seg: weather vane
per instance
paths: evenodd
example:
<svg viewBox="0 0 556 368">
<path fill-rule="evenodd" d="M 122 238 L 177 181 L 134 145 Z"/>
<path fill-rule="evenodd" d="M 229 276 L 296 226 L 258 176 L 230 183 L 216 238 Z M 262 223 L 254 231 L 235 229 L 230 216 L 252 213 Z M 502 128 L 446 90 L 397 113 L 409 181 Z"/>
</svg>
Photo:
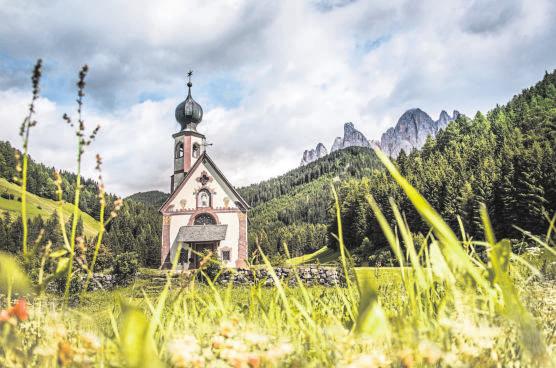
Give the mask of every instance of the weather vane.
<svg viewBox="0 0 556 368">
<path fill-rule="evenodd" d="M 190 69 L 188 73 L 187 72 L 188 80 L 188 84 L 191 84 L 191 77 L 193 73 L 192 69 L 191 71 Z"/>
</svg>

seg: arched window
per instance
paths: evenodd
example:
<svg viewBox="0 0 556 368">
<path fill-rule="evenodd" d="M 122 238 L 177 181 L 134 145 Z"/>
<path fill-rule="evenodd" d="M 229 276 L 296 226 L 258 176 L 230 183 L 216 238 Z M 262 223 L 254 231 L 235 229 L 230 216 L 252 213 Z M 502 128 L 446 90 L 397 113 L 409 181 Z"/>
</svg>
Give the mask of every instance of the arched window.
<svg viewBox="0 0 556 368">
<path fill-rule="evenodd" d="M 193 158 L 195 158 L 199 157 L 200 153 L 200 145 L 198 143 L 194 143 L 193 145 L 192 154 Z"/>
<path fill-rule="evenodd" d="M 212 225 L 216 224 L 216 221 L 213 216 L 207 213 L 202 213 L 198 215 L 197 215 L 194 221 L 194 225 Z"/>
<path fill-rule="evenodd" d="M 208 190 L 204 189 L 197 194 L 197 206 L 198 208 L 207 207 L 211 207 L 211 195 Z"/>
<path fill-rule="evenodd" d="M 180 142 L 176 145 L 175 152 L 175 158 L 182 158 L 184 155 L 184 149 L 183 144 L 184 143 Z"/>
</svg>

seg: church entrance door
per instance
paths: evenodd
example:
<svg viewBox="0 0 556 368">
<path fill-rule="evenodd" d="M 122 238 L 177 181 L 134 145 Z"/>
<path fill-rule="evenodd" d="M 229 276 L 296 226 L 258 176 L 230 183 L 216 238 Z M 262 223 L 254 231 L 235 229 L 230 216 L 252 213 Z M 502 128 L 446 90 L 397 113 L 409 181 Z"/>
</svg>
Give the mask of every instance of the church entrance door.
<svg viewBox="0 0 556 368">
<path fill-rule="evenodd" d="M 204 253 L 208 251 L 212 251 L 212 257 L 217 258 L 216 252 L 217 246 L 217 242 L 208 242 L 204 243 L 194 243 L 193 248 L 194 252 L 192 252 L 192 268 L 197 269 L 200 267 L 200 263 L 204 257 Z"/>
</svg>

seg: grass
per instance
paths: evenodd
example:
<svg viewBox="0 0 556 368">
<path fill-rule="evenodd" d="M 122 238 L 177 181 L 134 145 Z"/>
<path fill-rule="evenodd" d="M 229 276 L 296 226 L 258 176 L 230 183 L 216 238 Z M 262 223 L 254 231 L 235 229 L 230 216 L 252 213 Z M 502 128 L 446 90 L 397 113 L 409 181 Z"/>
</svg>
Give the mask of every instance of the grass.
<svg viewBox="0 0 556 368">
<path fill-rule="evenodd" d="M 60 361 L 74 367 L 106 366 L 153 367 L 162 366 L 185 367 L 219 366 L 226 367 L 337 366 L 344 367 L 507 366 L 522 360 L 522 366 L 544 366 L 527 363 L 519 346 L 517 327 L 499 320 L 475 319 L 469 311 L 462 310 L 460 316 L 445 321 L 433 331 L 425 331 L 422 326 L 402 322 L 412 318 L 405 314 L 409 297 L 401 282 L 401 268 L 356 268 L 358 277 L 371 277 L 378 285 L 377 294 L 388 322 L 388 333 L 383 336 L 355 333 L 352 316 L 345 303 L 349 298 L 349 289 L 316 287 L 306 288 L 284 286 L 285 297 L 291 311 L 291 321 L 285 318 L 285 306 L 274 288 L 212 286 L 195 283 L 184 288 L 172 287 L 164 300 L 159 317 L 154 316 L 158 295 L 139 293 L 145 285 L 144 279 L 130 286 L 109 292 L 86 293 L 75 308 L 61 308 L 52 297 L 35 299 L 29 307 L 30 319 L 22 324 L 28 343 L 36 343 L 34 358 L 25 361 L 30 366 L 56 367 Z M 556 297 L 555 282 L 537 282 L 529 284 L 523 295 L 540 326 L 549 346 L 556 347 L 554 310 Z M 140 333 L 149 326 L 157 326 L 151 338 Z M 435 335 L 444 328 L 448 334 Z"/>
<path fill-rule="evenodd" d="M 312 253 L 289 259 L 285 263 L 288 265 L 300 265 L 308 263 L 318 263 L 324 265 L 332 263 L 338 260 L 340 255 L 339 252 L 325 246 Z"/>
<path fill-rule="evenodd" d="M 39 216 L 46 220 L 54 213 L 58 205 L 56 201 L 44 198 L 31 193 L 27 193 L 27 215 L 31 218 Z M 0 198 L 0 211 L 9 212 L 14 217 L 21 214 L 21 202 L 16 199 L 20 197 L 20 186 L 9 182 L 3 178 L 0 178 L 0 192 L 5 193 L 12 194 L 16 197 L 12 200 L 4 198 Z M 86 236 L 91 237 L 97 234 L 98 230 L 98 222 L 91 216 L 84 212 L 80 211 L 80 215 L 83 220 L 84 231 Z M 62 208 L 65 218 L 68 219 L 73 213 L 74 206 L 70 203 L 64 202 Z"/>
</svg>

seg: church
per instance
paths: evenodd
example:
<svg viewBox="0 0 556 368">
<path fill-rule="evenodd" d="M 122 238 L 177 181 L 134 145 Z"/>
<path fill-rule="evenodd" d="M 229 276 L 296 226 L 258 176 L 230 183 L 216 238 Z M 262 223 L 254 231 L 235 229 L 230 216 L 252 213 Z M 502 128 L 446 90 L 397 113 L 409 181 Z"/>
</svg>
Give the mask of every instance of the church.
<svg viewBox="0 0 556 368">
<path fill-rule="evenodd" d="M 194 269 L 199 267 L 203 252 L 210 251 L 227 267 L 245 267 L 248 255 L 247 224 L 247 213 L 249 206 L 218 168 L 206 152 L 207 145 L 205 136 L 197 130 L 203 116 L 202 108 L 191 96 L 191 72 L 189 72 L 188 93 L 187 98 L 176 107 L 175 116 L 181 127 L 180 131 L 172 135 L 174 142 L 173 174 L 171 178 L 171 194 L 160 209 L 163 219 L 162 227 L 161 268 L 170 268 L 179 248 L 181 248 L 178 267 L 182 269 Z"/>
</svg>

